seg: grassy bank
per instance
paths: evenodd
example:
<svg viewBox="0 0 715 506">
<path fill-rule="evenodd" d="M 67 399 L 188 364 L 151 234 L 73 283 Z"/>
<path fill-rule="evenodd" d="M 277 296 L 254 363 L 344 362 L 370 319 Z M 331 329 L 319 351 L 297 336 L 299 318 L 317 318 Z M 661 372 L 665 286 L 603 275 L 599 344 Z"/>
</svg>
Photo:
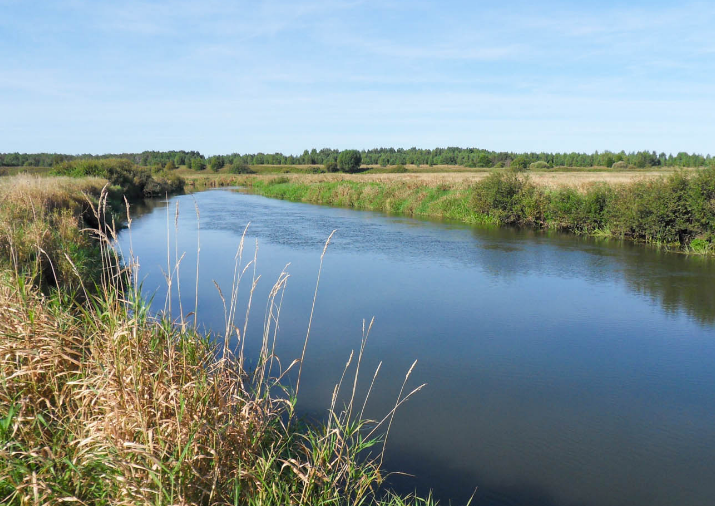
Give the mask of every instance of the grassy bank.
<svg viewBox="0 0 715 506">
<path fill-rule="evenodd" d="M 468 187 L 456 186 L 444 184 L 430 185 L 406 182 L 362 182 L 351 180 L 343 180 L 316 182 L 302 182 L 298 179 L 290 180 L 284 176 L 270 179 L 248 179 L 244 181 L 254 192 L 266 196 L 294 201 L 378 211 L 389 213 L 399 213 L 417 216 L 427 216 L 458 220 L 470 223 L 483 222 L 495 222 L 489 216 L 472 212 L 470 205 L 470 191 Z"/>
<path fill-rule="evenodd" d="M 0 503 L 13 505 L 74 503 L 89 504 L 247 504 L 251 505 L 306 504 L 427 504 L 431 501 L 393 495 L 384 491 L 380 437 L 395 411 L 391 411 L 381 423 L 362 419 L 362 402 L 348 392 L 358 380 L 358 366 L 347 367 L 344 384 L 348 401 L 342 409 L 337 406 L 338 386 L 324 425 L 306 425 L 295 414 L 295 398 L 282 379 L 287 372 L 272 354 L 281 294 L 288 276 L 281 276 L 271 292 L 267 307 L 275 317 L 267 318 L 260 355 L 249 360 L 242 355 L 244 331 L 230 325 L 225 342 L 236 339 L 237 349 L 217 348 L 211 337 L 197 333 L 181 314 L 174 322 L 151 315 L 131 279 L 132 259 L 122 268 L 112 247 L 113 232 L 102 211 L 109 207 L 105 180 L 96 178 L 42 178 L 16 177 L 0 183 L 0 336 Z M 227 314 L 244 314 L 229 295 Z M 92 238 L 84 229 L 92 221 L 99 223 Z M 258 365 L 249 371 L 243 364 L 249 361 Z M 239 293 L 236 284 L 229 293 Z"/>
<path fill-rule="evenodd" d="M 634 240 L 665 245 L 696 253 L 713 253 L 715 237 L 715 167 L 696 171 L 676 172 L 666 177 L 645 179 L 618 184 L 595 182 L 578 186 L 549 186 L 535 183 L 531 176 L 507 171 L 494 172 L 470 184 L 399 179 L 380 181 L 339 180 L 325 181 L 283 177 L 266 178 L 246 177 L 241 182 L 260 195 L 294 201 L 455 220 L 470 223 L 523 226 Z"/>
</svg>

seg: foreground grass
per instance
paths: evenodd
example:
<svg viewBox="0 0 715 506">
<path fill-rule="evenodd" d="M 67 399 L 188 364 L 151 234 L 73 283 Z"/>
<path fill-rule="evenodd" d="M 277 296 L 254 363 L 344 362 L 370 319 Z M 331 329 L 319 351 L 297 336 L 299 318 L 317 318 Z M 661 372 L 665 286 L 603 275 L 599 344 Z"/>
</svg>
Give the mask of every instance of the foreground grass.
<svg viewBox="0 0 715 506">
<path fill-rule="evenodd" d="M 397 496 L 383 491 L 381 423 L 365 420 L 354 393 L 342 409 L 336 406 L 341 379 L 324 425 L 307 425 L 295 416 L 295 398 L 284 385 L 285 371 L 273 355 L 280 297 L 288 276 L 281 276 L 271 292 L 267 321 L 256 369 L 246 370 L 242 352 L 223 347 L 220 351 L 209 336 L 197 333 L 181 316 L 177 322 L 151 315 L 131 281 L 132 264 L 123 269 L 112 246 L 112 228 L 102 221 L 108 202 L 103 179 L 14 179 L 0 185 L 0 211 L 4 220 L 14 217 L 0 239 L 0 447 L 0 503 L 16 505 L 73 503 L 92 504 L 261 504 L 430 504 L 431 500 Z M 80 272 L 77 255 L 65 254 L 72 240 L 88 259 L 86 270 L 95 276 L 70 278 Z M 86 204 L 100 224 L 92 241 L 82 231 L 88 220 Z M 359 366 L 348 372 L 344 382 L 357 384 Z M 227 325 L 231 337 L 241 342 L 245 333 Z M 228 314 L 236 314 L 236 300 L 228 298 Z M 382 422 L 391 420 L 393 409 Z M 400 396 L 396 406 L 408 396 Z"/>
<path fill-rule="evenodd" d="M 402 175 L 395 178 L 372 181 L 349 179 L 322 180 L 317 177 L 246 177 L 235 182 L 249 186 L 253 192 L 266 196 L 294 201 L 455 220 L 467 223 L 526 226 L 542 229 L 554 229 L 573 233 L 634 240 L 663 245 L 694 253 L 715 254 L 715 168 L 708 168 L 697 171 L 679 171 L 664 177 L 634 180 L 626 183 L 595 182 L 576 186 L 550 186 L 536 183 L 530 175 L 502 171 L 494 172 L 469 184 L 435 180 L 411 180 Z"/>
</svg>

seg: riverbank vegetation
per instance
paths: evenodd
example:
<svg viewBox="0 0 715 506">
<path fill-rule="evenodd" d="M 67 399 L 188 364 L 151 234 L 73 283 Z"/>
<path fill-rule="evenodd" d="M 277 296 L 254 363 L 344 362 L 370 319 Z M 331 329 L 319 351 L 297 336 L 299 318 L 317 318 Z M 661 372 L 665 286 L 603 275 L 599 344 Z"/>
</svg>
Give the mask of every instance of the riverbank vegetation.
<svg viewBox="0 0 715 506">
<path fill-rule="evenodd" d="M 228 348 L 230 337 L 241 343 L 246 333 L 233 324 L 219 349 L 212 337 L 198 333 L 182 314 L 173 321 L 166 315 L 152 315 L 134 283 L 132 258 L 123 259 L 113 248 L 115 208 L 106 189 L 107 180 L 94 177 L 19 177 L 4 179 L 0 184 L 0 318 L 0 503 L 9 505 L 74 503 L 87 504 L 242 504 L 253 505 L 314 504 L 428 504 L 432 501 L 399 496 L 383 491 L 382 452 L 379 436 L 395 411 L 376 424 L 362 418 L 363 401 L 355 398 L 359 367 L 346 365 L 345 383 L 353 383 L 352 394 L 342 395 L 338 385 L 324 424 L 306 424 L 295 415 L 295 399 L 284 381 L 287 373 L 270 351 L 275 343 L 280 296 L 288 276 L 282 275 L 271 291 L 260 356 L 250 359 L 256 366 L 247 370 L 241 346 Z M 229 296 L 229 311 L 235 315 L 237 301 Z M 395 408 L 406 398 L 401 390 Z M 336 400 L 346 398 L 342 408 Z"/>
<path fill-rule="evenodd" d="M 457 220 L 468 223 L 489 223 L 497 225 L 525 226 L 607 237 L 624 238 L 670 246 L 697 253 L 712 253 L 715 240 L 715 167 L 691 172 L 678 171 L 666 177 L 637 180 L 622 184 L 596 182 L 575 187 L 563 186 L 552 187 L 537 184 L 526 174 L 510 171 L 493 172 L 478 181 L 468 184 L 428 183 L 406 180 L 360 182 L 356 179 L 310 182 L 300 178 L 246 178 L 243 182 L 259 195 L 296 201 L 341 206 L 369 210 Z"/>
<path fill-rule="evenodd" d="M 159 196 L 181 192 L 184 188 L 184 181 L 182 177 L 169 171 L 161 170 L 154 171 L 136 165 L 128 160 L 119 158 L 109 158 L 107 159 L 78 159 L 60 163 L 52 169 L 51 174 L 78 178 L 87 177 L 98 177 L 106 179 L 111 185 L 121 188 L 121 192 L 131 198 L 146 196 Z"/>
</svg>

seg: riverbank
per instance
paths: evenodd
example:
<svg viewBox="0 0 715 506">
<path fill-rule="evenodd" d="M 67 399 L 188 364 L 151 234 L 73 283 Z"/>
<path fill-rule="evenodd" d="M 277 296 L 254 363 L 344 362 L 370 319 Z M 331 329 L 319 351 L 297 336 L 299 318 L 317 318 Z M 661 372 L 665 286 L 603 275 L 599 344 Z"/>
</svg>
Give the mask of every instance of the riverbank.
<svg viewBox="0 0 715 506">
<path fill-rule="evenodd" d="M 590 181 L 575 185 L 559 185 L 539 184 L 538 179 L 530 175 L 505 171 L 493 172 L 476 180 L 452 182 L 437 178 L 425 180 L 411 179 L 403 175 L 367 181 L 354 178 L 323 179 L 318 176 L 285 176 L 271 177 L 246 176 L 234 179 L 233 183 L 247 186 L 253 192 L 264 196 L 294 201 L 460 221 L 465 223 L 522 226 L 646 242 L 697 254 L 715 254 L 715 169 L 675 172 L 665 177 L 635 179 L 627 182 Z"/>
<path fill-rule="evenodd" d="M 132 258 L 122 263 L 113 248 L 115 224 L 110 215 L 106 180 L 99 178 L 33 178 L 28 176 L 5 179 L 0 186 L 0 307 L 0 372 L 0 502 L 11 505 L 74 502 L 89 504 L 318 504 L 428 504 L 430 500 L 394 496 L 381 490 L 380 451 L 367 459 L 359 453 L 379 442 L 366 434 L 368 421 L 356 417 L 352 402 L 343 409 L 331 406 L 327 425 L 306 425 L 294 415 L 295 398 L 279 379 L 283 376 L 266 347 L 259 357 L 250 357 L 256 368 L 245 369 L 243 354 L 223 346 L 219 351 L 211 337 L 197 333 L 183 314 L 174 319 L 152 316 L 131 277 Z M 283 277 L 274 286 L 276 295 L 286 286 Z M 225 339 L 242 339 L 234 329 Z M 86 230 L 96 220 L 92 238 Z M 272 335 L 271 318 L 265 335 Z"/>
</svg>

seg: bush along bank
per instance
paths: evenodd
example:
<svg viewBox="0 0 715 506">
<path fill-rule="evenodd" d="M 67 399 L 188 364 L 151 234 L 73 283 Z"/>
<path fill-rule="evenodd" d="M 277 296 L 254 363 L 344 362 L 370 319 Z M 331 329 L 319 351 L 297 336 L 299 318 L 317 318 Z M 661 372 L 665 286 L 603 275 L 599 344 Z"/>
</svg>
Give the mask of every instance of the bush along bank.
<svg viewBox="0 0 715 506">
<path fill-rule="evenodd" d="M 103 210 L 107 207 L 106 181 L 98 178 L 23 178 L 0 181 L 0 308 L 0 488 L 0 503 L 9 505 L 74 503 L 100 505 L 133 504 L 272 505 L 355 504 L 396 506 L 433 504 L 431 499 L 399 496 L 383 491 L 382 453 L 379 434 L 390 426 L 394 410 L 377 423 L 362 419 L 363 400 L 354 397 L 362 351 L 347 364 L 323 424 L 304 424 L 295 414 L 295 395 L 286 387 L 280 363 L 269 351 L 274 348 L 280 302 L 288 275 L 282 274 L 271 291 L 267 305 L 272 316 L 266 320 L 259 357 L 244 358 L 239 321 L 231 325 L 220 348 L 181 316 L 175 320 L 152 315 L 133 281 L 133 259 L 118 262 L 113 228 L 105 222 Z M 100 225 L 91 239 L 83 229 L 86 203 Z M 236 299 L 228 297 L 229 314 L 248 314 L 237 310 Z M 239 284 L 244 267 L 239 261 L 235 278 Z M 401 389 L 395 407 L 410 396 Z M 55 280 L 47 284 L 38 269 Z M 95 260 L 82 264 L 82 255 Z M 229 291 L 239 294 L 237 283 Z"/>
<path fill-rule="evenodd" d="M 548 228 L 578 233 L 623 238 L 676 247 L 699 253 L 712 253 L 715 236 L 715 169 L 709 168 L 695 173 L 676 173 L 665 178 L 638 181 L 624 185 L 593 184 L 581 191 L 566 187 L 554 190 L 548 190 L 534 185 L 527 177 L 515 174 L 493 174 L 473 187 L 471 201 L 473 210 L 488 215 L 503 224 Z"/>
<path fill-rule="evenodd" d="M 468 223 L 482 223 L 558 230 L 579 234 L 628 239 L 667 246 L 694 253 L 715 254 L 715 168 L 708 168 L 695 172 L 678 172 L 664 178 L 646 180 L 620 185 L 597 183 L 581 189 L 566 187 L 551 189 L 536 185 L 524 173 L 508 172 L 495 172 L 470 187 L 395 182 L 391 183 L 344 181 L 303 183 L 298 179 L 277 178 L 271 179 L 246 179 L 245 184 L 255 192 L 265 196 L 303 202 L 341 206 L 361 209 L 458 220 Z"/>
<path fill-rule="evenodd" d="M 75 177 L 100 177 L 108 181 L 130 199 L 135 198 L 161 196 L 178 193 L 184 191 L 185 181 L 180 176 L 165 170 L 154 171 L 138 166 L 128 160 L 119 158 L 112 158 L 108 159 L 78 159 L 61 163 L 52 169 L 51 175 Z"/>
</svg>

